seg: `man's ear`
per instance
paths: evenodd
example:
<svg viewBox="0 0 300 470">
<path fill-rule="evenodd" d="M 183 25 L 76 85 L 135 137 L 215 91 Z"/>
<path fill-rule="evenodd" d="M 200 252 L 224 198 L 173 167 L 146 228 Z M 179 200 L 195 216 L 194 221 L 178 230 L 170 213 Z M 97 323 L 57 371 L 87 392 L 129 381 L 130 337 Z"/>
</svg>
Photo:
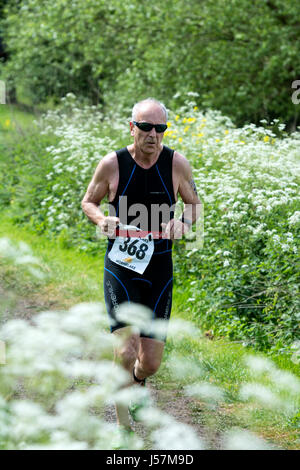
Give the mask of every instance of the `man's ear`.
<svg viewBox="0 0 300 470">
<path fill-rule="evenodd" d="M 130 123 L 130 132 L 131 136 L 134 136 L 134 129 L 135 127 L 133 123 L 131 121 Z"/>
</svg>

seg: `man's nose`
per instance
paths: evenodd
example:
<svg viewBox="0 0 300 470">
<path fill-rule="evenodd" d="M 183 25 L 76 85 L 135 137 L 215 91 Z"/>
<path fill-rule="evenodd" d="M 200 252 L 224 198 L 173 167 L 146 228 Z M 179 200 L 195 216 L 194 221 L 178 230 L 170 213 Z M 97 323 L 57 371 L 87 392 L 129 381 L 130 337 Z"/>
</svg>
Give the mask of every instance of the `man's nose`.
<svg viewBox="0 0 300 470">
<path fill-rule="evenodd" d="M 150 130 L 152 131 L 149 131 L 149 135 L 150 135 L 155 137 L 156 135 L 156 131 L 154 127 Z"/>
</svg>

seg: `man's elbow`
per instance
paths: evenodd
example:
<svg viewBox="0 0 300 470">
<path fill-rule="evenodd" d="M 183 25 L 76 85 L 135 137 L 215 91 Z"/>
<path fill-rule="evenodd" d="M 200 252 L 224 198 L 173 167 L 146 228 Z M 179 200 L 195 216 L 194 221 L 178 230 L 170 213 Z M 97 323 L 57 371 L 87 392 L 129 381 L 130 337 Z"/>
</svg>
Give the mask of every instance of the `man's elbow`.
<svg viewBox="0 0 300 470">
<path fill-rule="evenodd" d="M 84 213 L 86 213 L 86 207 L 87 201 L 84 199 L 86 198 L 82 199 L 81 203 L 81 207 Z"/>
<path fill-rule="evenodd" d="M 85 198 L 83 198 L 81 202 L 81 207 L 84 213 L 85 211 L 86 215 L 88 211 L 95 208 L 98 208 L 98 204 Z"/>
</svg>

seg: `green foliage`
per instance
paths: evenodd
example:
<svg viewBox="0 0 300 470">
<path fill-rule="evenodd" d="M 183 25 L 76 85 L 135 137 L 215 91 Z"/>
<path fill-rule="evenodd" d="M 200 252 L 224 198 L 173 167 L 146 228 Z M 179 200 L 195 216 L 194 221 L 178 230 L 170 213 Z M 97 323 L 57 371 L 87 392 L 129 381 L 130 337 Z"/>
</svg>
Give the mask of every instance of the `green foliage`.
<svg viewBox="0 0 300 470">
<path fill-rule="evenodd" d="M 203 108 L 219 109 L 237 123 L 252 122 L 258 123 L 261 118 L 271 120 L 279 117 L 293 128 L 299 123 L 299 109 L 291 102 L 292 82 L 296 80 L 300 64 L 300 50 L 299 28 L 300 4 L 291 0 L 208 0 L 204 2 L 196 2 L 189 0 L 143 2 L 136 0 L 112 0 L 108 3 L 103 0 L 78 0 L 70 2 L 66 0 L 14 0 L 6 4 L 4 21 L 5 39 L 10 56 L 5 72 L 8 83 L 16 82 L 18 86 L 26 89 L 33 102 L 47 101 L 51 97 L 55 100 L 71 91 L 96 103 L 113 104 L 115 109 L 130 106 L 141 97 L 153 95 L 167 103 L 169 107 L 184 103 L 188 90 L 199 93 L 198 104 Z"/>
<path fill-rule="evenodd" d="M 167 138 L 181 142 L 183 152 L 187 152 L 194 168 L 195 179 L 198 184 L 200 197 L 204 202 L 205 247 L 184 257 L 185 241 L 175 245 L 176 285 L 186 292 L 186 272 L 190 273 L 191 282 L 189 304 L 189 310 L 201 327 L 214 334 L 253 345 L 258 349 L 282 354 L 288 352 L 291 344 L 300 337 L 299 324 L 299 274 L 300 262 L 298 253 L 299 245 L 300 216 L 298 201 L 299 176 L 297 170 L 299 165 L 298 134 L 293 144 L 288 138 L 276 139 L 274 133 L 261 127 L 245 126 L 241 129 L 235 129 L 220 116 L 206 114 L 208 119 L 184 109 L 183 117 L 178 115 L 167 132 Z"/>
</svg>

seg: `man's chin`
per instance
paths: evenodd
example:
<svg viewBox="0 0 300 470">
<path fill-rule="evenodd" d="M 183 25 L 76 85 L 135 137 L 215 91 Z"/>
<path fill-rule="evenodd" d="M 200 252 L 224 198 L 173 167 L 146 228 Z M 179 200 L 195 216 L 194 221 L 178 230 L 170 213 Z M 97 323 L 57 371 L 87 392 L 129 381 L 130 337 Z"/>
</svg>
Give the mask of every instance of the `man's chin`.
<svg viewBox="0 0 300 470">
<path fill-rule="evenodd" d="M 144 149 L 145 153 L 151 153 L 157 149 L 157 145 L 154 143 L 147 143 L 144 145 Z"/>
</svg>

